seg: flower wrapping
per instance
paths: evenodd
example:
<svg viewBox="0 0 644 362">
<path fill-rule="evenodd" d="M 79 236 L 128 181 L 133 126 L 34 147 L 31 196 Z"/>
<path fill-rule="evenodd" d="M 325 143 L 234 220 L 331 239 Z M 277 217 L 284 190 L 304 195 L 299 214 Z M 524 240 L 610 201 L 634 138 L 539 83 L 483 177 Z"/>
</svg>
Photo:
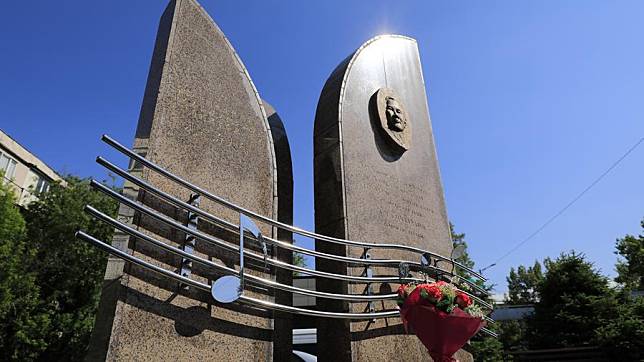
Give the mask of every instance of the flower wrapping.
<svg viewBox="0 0 644 362">
<path fill-rule="evenodd" d="M 439 309 L 433 302 L 436 298 L 437 293 L 431 294 L 427 298 L 427 287 L 422 285 L 417 287 L 407 295 L 400 309 L 401 318 L 406 331 L 415 333 L 429 352 L 433 360 L 437 362 L 454 362 L 455 360 L 452 356 L 467 343 L 469 339 L 477 333 L 485 324 L 484 320 L 480 317 L 471 315 L 465 312 L 458 306 L 451 308 L 449 313 Z M 459 300 L 464 306 L 468 302 Z M 425 297 L 421 297 L 421 291 Z"/>
</svg>

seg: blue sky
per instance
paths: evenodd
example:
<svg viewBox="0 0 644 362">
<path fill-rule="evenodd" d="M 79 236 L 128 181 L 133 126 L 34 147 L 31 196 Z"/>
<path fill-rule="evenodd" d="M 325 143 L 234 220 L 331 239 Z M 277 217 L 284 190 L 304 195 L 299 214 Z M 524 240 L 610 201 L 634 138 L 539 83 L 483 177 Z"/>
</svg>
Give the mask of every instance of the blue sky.
<svg viewBox="0 0 644 362">
<path fill-rule="evenodd" d="M 644 135 L 644 21 L 644 1 L 413 1 L 393 3 L 389 1 L 205 1 L 201 2 L 232 42 L 246 66 L 262 97 L 272 103 L 284 119 L 291 143 L 295 172 L 295 224 L 313 230 L 312 129 L 315 109 L 321 88 L 332 69 L 363 42 L 378 34 L 397 33 L 415 37 L 419 43 L 449 216 L 460 232 L 466 232 L 471 254 L 479 267 L 489 264 L 531 233 L 578 194 Z M 104 178 L 106 173 L 92 161 L 99 153 L 126 164 L 98 141 L 105 132 L 128 144 L 132 140 L 142 98 L 158 22 L 166 1 L 42 1 L 7 1 L 0 16 L 0 127 L 59 171 Z M 639 222 L 644 216 L 644 146 L 643 144 L 572 207 L 528 243 L 485 273 L 503 292 L 508 268 L 574 249 L 584 253 L 606 274 L 613 275 L 615 238 L 640 232 Z"/>
</svg>

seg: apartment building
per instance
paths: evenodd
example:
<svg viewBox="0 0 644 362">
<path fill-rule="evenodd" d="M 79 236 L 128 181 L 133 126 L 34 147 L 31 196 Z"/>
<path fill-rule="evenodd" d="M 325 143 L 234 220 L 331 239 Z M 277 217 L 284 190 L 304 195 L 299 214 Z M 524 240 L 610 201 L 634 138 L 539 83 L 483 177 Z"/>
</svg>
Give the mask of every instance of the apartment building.
<svg viewBox="0 0 644 362">
<path fill-rule="evenodd" d="M 1 182 L 8 184 L 14 189 L 17 197 L 18 205 L 25 206 L 37 199 L 39 194 L 48 190 L 50 185 L 53 181 L 59 181 L 64 182 L 60 176 L 52 169 L 12 138 L 0 129 L 0 173 L 5 173 Z"/>
</svg>

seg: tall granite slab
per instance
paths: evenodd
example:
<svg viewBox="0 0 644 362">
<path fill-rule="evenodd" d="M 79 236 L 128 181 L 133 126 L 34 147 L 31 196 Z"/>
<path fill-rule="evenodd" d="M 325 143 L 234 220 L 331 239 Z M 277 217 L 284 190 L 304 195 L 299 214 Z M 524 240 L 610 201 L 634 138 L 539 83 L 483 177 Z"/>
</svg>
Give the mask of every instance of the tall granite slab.
<svg viewBox="0 0 644 362">
<path fill-rule="evenodd" d="M 161 18 L 134 143 L 134 150 L 171 172 L 236 204 L 271 218 L 290 222 L 292 218 L 292 181 L 288 143 L 281 125 L 273 110 L 271 124 L 250 77 L 228 40 L 202 7 L 195 0 L 171 0 Z M 250 361 L 289 360 L 291 348 L 291 338 L 277 338 L 290 335 L 290 320 L 271 312 L 232 304 L 218 304 L 207 294 L 166 281 L 142 269 L 111 258 L 108 264 L 95 332 L 92 338 L 88 360 L 225 360 Z M 112 244 L 165 269 L 180 271 L 181 259 L 154 249 L 142 241 L 117 233 Z M 177 247 L 183 247 L 186 235 L 122 206 L 118 218 L 133 224 L 140 230 Z M 166 203 L 132 184 L 126 183 L 124 193 L 169 216 L 188 222 L 186 212 Z M 162 190 L 188 201 L 192 196 L 190 191 L 133 162 L 129 170 Z M 195 250 L 199 255 L 235 268 L 239 255 L 198 241 Z M 199 207 L 236 224 L 240 221 L 238 214 L 202 197 Z M 198 228 L 236 245 L 239 236 L 199 218 Z M 279 275 L 262 264 L 247 261 L 247 271 L 286 282 L 291 275 Z M 208 283 L 220 276 L 194 263 L 190 277 Z M 254 289 L 246 293 L 272 301 L 285 299 L 272 290 Z M 260 223 L 261 233 L 286 240 L 291 237 Z M 291 254 L 280 252 L 276 257 L 290 261 Z M 273 132 L 278 136 L 278 148 L 273 141 Z"/>
<path fill-rule="evenodd" d="M 317 233 L 354 240 L 381 243 L 394 243 L 419 247 L 444 255 L 450 255 L 452 245 L 428 108 L 420 59 L 416 41 L 404 36 L 386 35 L 369 40 L 339 65 L 328 78 L 320 96 L 315 118 L 314 141 L 315 220 Z M 414 335 L 405 334 L 400 319 L 396 317 L 363 322 L 322 319 L 318 321 L 318 357 L 320 361 L 423 361 L 431 359 L 425 348 Z M 338 293 L 364 294 L 369 287 L 372 293 L 390 293 L 398 288 L 398 284 L 356 284 L 317 278 L 318 289 Z M 371 304 L 318 299 L 318 309 L 357 313 L 397 308 L 394 301 Z M 315 267 L 321 270 L 352 275 L 365 275 L 364 267 L 350 267 L 346 264 L 318 259 Z M 348 247 L 316 241 L 316 249 L 344 256 L 361 257 L 365 251 L 360 248 Z M 420 256 L 399 251 L 374 249 L 369 252 L 374 259 L 408 259 Z M 374 275 L 398 275 L 398 270 L 391 268 L 373 268 Z M 468 360 L 468 354 L 459 354 L 460 360 Z"/>
<path fill-rule="evenodd" d="M 283 122 L 280 116 L 270 104 L 264 101 L 264 106 L 272 137 L 275 151 L 277 172 L 278 211 L 277 216 L 278 220 L 289 225 L 293 225 L 293 180 L 292 161 L 290 151 L 290 146 Z M 293 314 L 275 311 L 273 315 L 274 319 L 274 329 L 273 340 L 274 346 L 273 361 L 288 361 L 292 359 L 293 325 Z M 274 271 L 275 280 L 283 285 L 293 285 L 293 271 L 277 267 Z M 292 293 L 275 289 L 274 294 L 275 303 L 292 307 L 293 301 Z M 274 255 L 278 260 L 293 264 L 293 252 L 282 248 L 274 248 Z M 291 243 L 293 242 L 293 234 L 289 231 L 278 228 L 276 236 L 279 240 Z"/>
</svg>

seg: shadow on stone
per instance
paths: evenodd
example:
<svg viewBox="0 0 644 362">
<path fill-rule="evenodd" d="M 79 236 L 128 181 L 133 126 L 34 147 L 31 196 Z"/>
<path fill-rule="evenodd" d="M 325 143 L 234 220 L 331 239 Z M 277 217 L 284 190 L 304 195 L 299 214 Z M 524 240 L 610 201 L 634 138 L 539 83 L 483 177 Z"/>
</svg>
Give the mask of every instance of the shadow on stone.
<svg viewBox="0 0 644 362">
<path fill-rule="evenodd" d="M 255 327 L 237 323 L 213 317 L 209 309 L 204 307 L 197 306 L 186 308 L 182 308 L 176 305 L 164 302 L 133 289 L 127 287 L 128 299 L 121 301 L 159 316 L 173 320 L 175 324 L 175 329 L 181 336 L 194 336 L 199 334 L 206 330 L 212 331 L 244 338 L 250 338 L 265 341 L 272 341 L 273 330 Z M 266 316 L 266 311 L 244 306 L 236 306 L 238 311 L 246 314 Z M 212 305 L 210 308 L 214 308 L 215 314 L 219 306 Z"/>
<path fill-rule="evenodd" d="M 209 292 L 194 288 L 185 289 L 179 290 L 179 282 L 162 277 L 155 273 L 141 267 L 134 265 L 129 265 L 129 270 L 126 272 L 131 276 L 144 281 L 147 283 L 172 293 L 176 293 L 182 296 L 207 304 L 211 304 L 217 308 L 233 311 L 264 318 L 270 318 L 272 312 L 236 303 L 224 304 L 215 302 Z M 152 304 L 152 299 L 156 304 L 171 305 L 168 301 L 159 300 L 137 291 L 137 299 L 141 296 L 145 296 Z M 152 313 L 158 314 L 158 310 L 154 308 L 154 305 L 138 304 L 136 306 Z M 174 315 L 170 316 L 161 315 L 174 320 L 182 317 Z M 133 299 L 121 300 L 126 303 L 130 304 Z M 129 292 L 133 293 L 134 289 L 128 288 Z"/>
<path fill-rule="evenodd" d="M 388 145 L 382 134 L 379 124 L 377 107 L 376 103 L 377 99 L 377 92 L 370 97 L 369 102 L 369 121 L 373 134 L 374 138 L 374 142 L 379 153 L 383 159 L 388 162 L 395 162 L 401 157 L 403 153 L 397 151 L 393 148 Z"/>
<path fill-rule="evenodd" d="M 195 322 L 201 320 L 206 320 L 211 317 L 210 309 L 200 306 L 194 306 L 183 310 L 175 321 L 175 331 L 179 334 L 186 337 L 193 337 L 200 334 L 204 331 L 202 324 Z"/>
<path fill-rule="evenodd" d="M 407 335 L 402 324 L 393 325 L 384 327 L 365 330 L 351 333 L 351 340 L 354 341 L 368 340 L 369 339 L 383 336 L 394 335 Z"/>
</svg>

